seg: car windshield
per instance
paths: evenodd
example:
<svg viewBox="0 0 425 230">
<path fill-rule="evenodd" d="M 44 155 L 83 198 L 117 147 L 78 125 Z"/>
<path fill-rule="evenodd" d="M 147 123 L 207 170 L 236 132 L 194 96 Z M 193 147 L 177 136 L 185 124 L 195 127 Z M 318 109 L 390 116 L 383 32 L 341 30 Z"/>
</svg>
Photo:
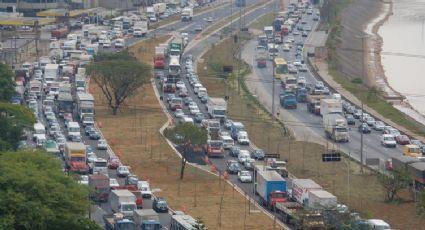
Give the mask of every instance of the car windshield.
<svg viewBox="0 0 425 230">
<path fill-rule="evenodd" d="M 124 204 L 121 206 L 123 212 L 124 211 L 131 211 L 135 210 L 135 205 L 131 204 Z"/>
<path fill-rule="evenodd" d="M 84 162 L 85 160 L 85 158 L 83 157 L 71 157 L 71 161 L 73 161 Z"/>
<path fill-rule="evenodd" d="M 384 139 L 386 141 L 394 141 L 394 138 L 391 136 L 385 136 Z"/>
<path fill-rule="evenodd" d="M 287 197 L 285 193 L 272 193 L 271 196 L 273 198 L 286 198 Z"/>
<path fill-rule="evenodd" d="M 242 176 L 250 176 L 250 173 L 245 171 L 243 171 L 239 174 Z"/>
<path fill-rule="evenodd" d="M 107 167 L 107 163 L 105 162 L 96 162 L 94 163 L 95 167 Z"/>
</svg>

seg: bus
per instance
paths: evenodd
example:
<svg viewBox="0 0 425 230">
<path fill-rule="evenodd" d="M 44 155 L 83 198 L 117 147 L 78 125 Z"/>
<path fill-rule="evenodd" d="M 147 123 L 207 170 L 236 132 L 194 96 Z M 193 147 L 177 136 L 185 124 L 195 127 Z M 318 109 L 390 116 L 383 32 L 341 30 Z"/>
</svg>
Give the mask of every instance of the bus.
<svg viewBox="0 0 425 230">
<path fill-rule="evenodd" d="M 170 230 L 191 230 L 193 229 L 195 224 L 196 224 L 196 220 L 192 217 L 188 215 L 186 215 L 182 212 L 178 211 L 173 215 L 171 217 Z"/>
<path fill-rule="evenodd" d="M 275 58 L 274 61 L 274 73 L 275 77 L 279 79 L 286 80 L 286 78 L 288 75 L 288 65 L 284 58 Z"/>
<path fill-rule="evenodd" d="M 176 80 L 180 77 L 180 73 L 181 69 L 179 57 L 175 56 L 173 56 L 170 58 L 169 65 L 169 74 L 170 76 L 175 78 Z"/>
</svg>

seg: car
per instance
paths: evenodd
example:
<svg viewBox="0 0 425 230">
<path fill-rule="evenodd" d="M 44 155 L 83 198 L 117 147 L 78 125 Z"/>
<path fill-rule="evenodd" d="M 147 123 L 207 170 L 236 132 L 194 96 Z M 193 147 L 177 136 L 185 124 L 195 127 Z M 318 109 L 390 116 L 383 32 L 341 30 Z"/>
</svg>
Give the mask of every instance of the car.
<svg viewBox="0 0 425 230">
<path fill-rule="evenodd" d="M 254 164 L 255 160 L 250 158 L 251 159 L 247 159 L 244 163 L 244 166 L 246 170 L 253 171 L 254 169 Z"/>
<path fill-rule="evenodd" d="M 186 106 L 190 104 L 190 103 L 194 101 L 193 100 L 191 97 L 187 97 L 183 99 L 184 106 L 185 104 Z"/>
<path fill-rule="evenodd" d="M 97 146 L 97 149 L 100 150 L 107 150 L 108 145 L 105 139 L 99 139 Z"/>
<path fill-rule="evenodd" d="M 107 165 L 109 169 L 117 169 L 120 165 L 120 160 L 116 157 L 113 157 L 109 158 Z"/>
<path fill-rule="evenodd" d="M 173 99 L 176 98 L 175 94 L 170 94 L 172 93 L 168 94 L 167 93 L 166 98 L 167 102 L 169 102 Z"/>
<path fill-rule="evenodd" d="M 198 32 L 202 31 L 202 26 L 196 26 L 194 30 L 194 31 Z"/>
<path fill-rule="evenodd" d="M 109 178 L 109 184 L 111 188 L 119 187 L 120 186 L 117 180 L 118 179 L 113 178 Z"/>
<path fill-rule="evenodd" d="M 308 33 L 305 31 L 303 31 L 302 36 L 303 37 L 308 37 Z"/>
<path fill-rule="evenodd" d="M 230 119 L 226 119 L 226 122 L 225 120 L 224 125 L 225 129 L 230 130 L 233 123 L 234 122 Z"/>
<path fill-rule="evenodd" d="M 127 176 L 125 180 L 125 184 L 128 185 L 137 185 L 139 180 L 138 176 L 133 174 L 131 174 Z"/>
<path fill-rule="evenodd" d="M 251 158 L 252 158 L 256 160 L 264 160 L 265 156 L 265 154 L 263 150 L 261 149 L 254 149 L 251 153 Z"/>
<path fill-rule="evenodd" d="M 185 88 L 180 88 L 179 92 L 178 93 L 179 97 L 187 97 L 188 95 L 188 90 Z"/>
<path fill-rule="evenodd" d="M 213 22 L 213 18 L 211 17 L 209 17 L 205 20 L 210 23 Z"/>
<path fill-rule="evenodd" d="M 87 163 L 93 163 L 97 158 L 96 154 L 93 152 L 88 152 L 87 155 Z"/>
<path fill-rule="evenodd" d="M 97 130 L 93 129 L 92 129 L 89 134 L 90 139 L 93 140 L 99 140 L 101 138 L 100 134 Z"/>
<path fill-rule="evenodd" d="M 234 157 L 238 157 L 238 156 L 240 152 L 240 147 L 236 146 L 233 146 L 231 147 L 229 152 L 230 156 Z"/>
<path fill-rule="evenodd" d="M 353 115 L 351 114 L 347 114 L 346 118 L 348 126 L 349 125 L 355 125 L 356 121 L 355 123 L 355 119 Z"/>
<path fill-rule="evenodd" d="M 393 135 L 395 138 L 396 138 L 401 135 L 399 131 L 397 129 L 393 128 L 389 129 L 389 134 Z"/>
<path fill-rule="evenodd" d="M 240 171 L 240 167 L 239 163 L 235 160 L 228 160 L 226 164 L 226 169 L 229 174 L 236 174 Z"/>
<path fill-rule="evenodd" d="M 375 119 L 372 117 L 371 116 L 367 117 L 366 119 L 364 119 L 367 124 L 371 127 L 373 127 L 375 123 Z"/>
<path fill-rule="evenodd" d="M 397 137 L 396 135 L 396 139 L 395 137 L 397 143 L 401 145 L 411 144 L 410 143 L 410 138 L 406 135 L 398 135 Z"/>
<path fill-rule="evenodd" d="M 201 112 L 197 106 L 190 106 L 189 108 L 190 114 L 192 114 L 193 115 Z"/>
<path fill-rule="evenodd" d="M 309 32 L 313 29 L 309 26 L 305 26 L 304 29 L 305 31 Z"/>
<path fill-rule="evenodd" d="M 238 172 L 238 180 L 242 183 L 252 183 L 252 177 L 251 172 L 247 171 L 243 170 L 245 171 L 242 171 Z"/>
<path fill-rule="evenodd" d="M 200 98 L 201 103 L 206 104 L 208 101 L 208 96 L 205 95 Z"/>
<path fill-rule="evenodd" d="M 80 184 L 88 186 L 89 182 L 88 176 L 86 175 L 81 175 L 80 178 L 81 179 L 77 182 Z"/>
<path fill-rule="evenodd" d="M 367 123 L 361 123 L 358 127 L 359 132 L 365 133 L 363 134 L 371 133 L 371 130 Z"/>
<path fill-rule="evenodd" d="M 289 64 L 288 67 L 288 72 L 291 74 L 298 74 L 298 70 L 293 64 Z"/>
<path fill-rule="evenodd" d="M 197 123 L 201 123 L 202 121 L 203 119 L 204 121 L 205 117 L 203 113 L 196 113 L 194 116 L 194 121 Z"/>
<path fill-rule="evenodd" d="M 308 70 L 308 68 L 306 64 L 303 64 L 297 69 L 301 72 L 307 72 Z"/>
<path fill-rule="evenodd" d="M 174 117 L 179 118 L 183 117 L 185 115 L 182 109 L 176 109 L 174 112 Z"/>
<path fill-rule="evenodd" d="M 360 119 L 360 118 L 362 115 L 362 110 L 358 109 L 353 113 L 353 115 L 356 119 Z"/>
<path fill-rule="evenodd" d="M 90 126 L 86 126 L 84 130 L 85 130 L 85 135 L 88 136 L 89 136 L 91 131 L 95 129 L 94 127 Z"/>
<path fill-rule="evenodd" d="M 300 31 L 296 30 L 293 30 L 292 33 L 294 35 L 300 35 Z"/>
<path fill-rule="evenodd" d="M 391 147 L 395 148 L 396 146 L 396 141 L 394 137 L 392 135 L 388 134 L 383 134 L 381 137 L 381 145 L 385 147 Z"/>
<path fill-rule="evenodd" d="M 251 159 L 250 156 L 250 154 L 248 150 L 240 150 L 238 156 L 238 160 L 242 165 L 246 160 Z"/>
<path fill-rule="evenodd" d="M 184 88 L 185 88 L 185 85 L 183 81 L 177 81 L 176 83 L 176 87 L 177 89 Z"/>
<path fill-rule="evenodd" d="M 237 134 L 237 140 L 239 144 L 244 145 L 250 145 L 250 141 L 248 137 L 248 133 L 245 131 L 239 131 Z"/>
<path fill-rule="evenodd" d="M 313 21 L 319 21 L 319 16 L 314 16 L 313 19 Z"/>
<path fill-rule="evenodd" d="M 385 124 L 381 121 L 375 121 L 374 125 L 373 126 L 374 130 L 378 131 L 382 131 L 384 128 Z"/>
<path fill-rule="evenodd" d="M 152 22 L 156 22 L 159 20 L 155 17 L 149 17 L 149 21 Z"/>
<path fill-rule="evenodd" d="M 321 81 L 317 81 L 315 85 L 315 89 L 323 89 L 325 86 L 323 82 Z"/>
<path fill-rule="evenodd" d="M 152 190 L 151 192 L 150 186 L 148 181 L 138 181 L 137 186 L 137 188 L 141 191 L 143 199 L 144 198 L 151 199 L 152 195 Z"/>
<path fill-rule="evenodd" d="M 119 166 L 117 169 L 117 176 L 120 177 L 128 177 L 126 176 L 130 175 L 129 167 L 127 166 Z"/>
<path fill-rule="evenodd" d="M 164 212 L 164 213 L 168 212 L 168 205 L 165 199 L 161 197 L 155 197 L 153 202 L 152 204 L 152 208 L 157 212 Z"/>
</svg>

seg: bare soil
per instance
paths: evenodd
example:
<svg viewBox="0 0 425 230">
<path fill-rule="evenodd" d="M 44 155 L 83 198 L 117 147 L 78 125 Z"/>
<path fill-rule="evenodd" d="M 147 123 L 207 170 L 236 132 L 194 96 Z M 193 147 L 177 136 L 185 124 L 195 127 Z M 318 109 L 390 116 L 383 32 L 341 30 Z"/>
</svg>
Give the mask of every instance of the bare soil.
<svg viewBox="0 0 425 230">
<path fill-rule="evenodd" d="M 230 186 L 211 174 L 193 167 L 187 166 L 184 180 L 179 181 L 180 160 L 157 130 L 168 120 L 161 108 L 150 84 L 139 90 L 137 94 L 127 100 L 126 105 L 119 111 L 118 115 L 113 116 L 107 107 L 103 96 L 98 87 L 92 83 L 91 90 L 95 97 L 96 116 L 97 122 L 102 123 L 102 131 L 114 151 L 124 163 L 131 166 L 133 172 L 143 179 L 149 181 L 153 189 L 161 189 L 155 194 L 165 197 L 173 209 L 182 210 L 197 218 L 201 218 L 209 229 L 250 229 L 254 230 L 261 229 L 273 229 L 273 221 L 260 212 L 250 212 L 248 202 L 237 192 L 233 190 Z M 153 47 L 160 43 L 164 42 L 170 37 L 163 37 L 153 41 L 141 42 L 130 49 L 138 58 L 148 63 L 152 62 Z M 220 204 L 223 198 L 221 209 Z M 221 212 L 221 222 L 219 217 Z"/>
</svg>

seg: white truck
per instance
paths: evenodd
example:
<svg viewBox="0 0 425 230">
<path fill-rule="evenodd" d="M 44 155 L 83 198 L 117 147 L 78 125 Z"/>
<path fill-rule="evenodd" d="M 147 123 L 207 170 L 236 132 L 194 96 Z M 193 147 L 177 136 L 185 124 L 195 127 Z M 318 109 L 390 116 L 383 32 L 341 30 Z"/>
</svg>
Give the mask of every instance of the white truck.
<svg viewBox="0 0 425 230">
<path fill-rule="evenodd" d="M 181 21 L 192 21 L 193 13 L 193 8 L 189 7 L 185 7 L 185 9 L 184 7 L 181 13 Z"/>
<path fill-rule="evenodd" d="M 44 81 L 47 82 L 51 82 L 56 80 L 58 76 L 59 72 L 59 65 L 57 64 L 48 64 L 45 66 L 44 75 Z"/>
<path fill-rule="evenodd" d="M 156 14 L 156 16 L 158 16 L 164 14 L 166 10 L 166 3 L 156 3 L 151 6 L 153 7 Z"/>
<path fill-rule="evenodd" d="M 336 113 L 338 114 L 342 114 L 343 111 L 342 104 L 341 102 L 335 99 L 328 98 L 326 99 L 321 99 L 320 104 L 320 113 L 322 116 L 326 114 Z"/>
<path fill-rule="evenodd" d="M 322 190 L 322 187 L 311 179 L 293 179 L 292 182 L 292 196 L 298 203 L 303 204 L 308 198 L 308 192 L 314 190 Z"/>
<path fill-rule="evenodd" d="M 148 22 L 146 21 L 136 21 L 133 27 L 133 35 L 136 37 L 142 37 L 146 35 L 148 30 Z"/>
<path fill-rule="evenodd" d="M 133 218 L 136 225 L 137 229 L 161 229 L 161 226 L 159 216 L 153 209 L 143 209 L 141 210 L 134 210 Z"/>
<path fill-rule="evenodd" d="M 332 209 L 337 207 L 337 197 L 330 193 L 324 190 L 312 190 L 308 192 L 308 197 L 307 206 L 312 209 L 324 209 L 322 208 L 328 209 Z"/>
<path fill-rule="evenodd" d="M 209 98 L 208 102 L 207 103 L 207 107 L 208 113 L 211 118 L 218 119 L 224 119 L 226 118 L 227 108 L 227 103 L 225 99 L 221 98 Z"/>
<path fill-rule="evenodd" d="M 154 7 L 147 7 L 146 10 L 146 15 L 148 18 L 155 17 L 156 17 L 156 13 Z"/>
<path fill-rule="evenodd" d="M 349 137 L 348 127 L 346 119 L 340 114 L 336 113 L 329 113 L 323 115 L 323 124 L 325 131 L 326 136 L 336 142 L 348 142 L 350 138 Z"/>
<path fill-rule="evenodd" d="M 136 202 L 136 198 L 134 194 L 128 190 L 124 190 L 118 189 L 120 190 L 112 190 L 111 194 L 110 195 L 110 202 L 111 208 L 114 213 L 121 213 L 126 217 L 133 217 L 133 211 L 137 209 Z"/>
</svg>

